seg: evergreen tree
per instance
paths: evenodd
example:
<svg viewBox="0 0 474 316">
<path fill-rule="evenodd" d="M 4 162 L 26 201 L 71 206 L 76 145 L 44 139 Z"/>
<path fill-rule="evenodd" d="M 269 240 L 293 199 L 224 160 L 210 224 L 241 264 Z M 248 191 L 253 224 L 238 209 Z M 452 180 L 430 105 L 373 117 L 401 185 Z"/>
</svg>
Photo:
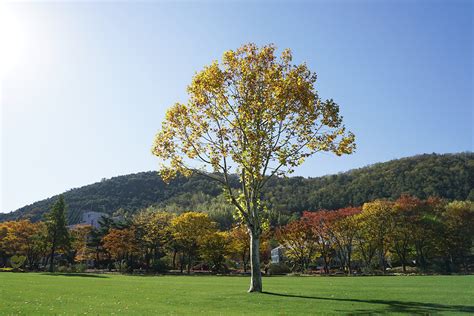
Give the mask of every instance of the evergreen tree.
<svg viewBox="0 0 474 316">
<path fill-rule="evenodd" d="M 46 222 L 48 234 L 48 241 L 50 245 L 50 265 L 49 269 L 52 273 L 54 270 L 54 258 L 55 254 L 58 249 L 66 249 L 69 245 L 70 239 L 68 230 L 66 226 L 66 207 L 64 199 L 62 195 L 60 195 L 57 201 L 52 205 L 51 210 L 46 216 Z"/>
</svg>

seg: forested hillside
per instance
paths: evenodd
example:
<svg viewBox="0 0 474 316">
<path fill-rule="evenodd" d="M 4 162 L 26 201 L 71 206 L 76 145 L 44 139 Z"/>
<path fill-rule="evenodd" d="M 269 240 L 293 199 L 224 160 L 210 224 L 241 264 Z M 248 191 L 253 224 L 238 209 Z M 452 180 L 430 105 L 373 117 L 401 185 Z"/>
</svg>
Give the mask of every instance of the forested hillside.
<svg viewBox="0 0 474 316">
<path fill-rule="evenodd" d="M 443 198 L 461 200 L 474 199 L 474 153 L 444 154 L 443 155 L 427 154 L 380 163 L 338 174 L 315 178 L 292 177 L 288 178 L 276 178 L 269 182 L 265 195 L 272 222 L 276 224 L 286 223 L 289 218 L 298 216 L 303 210 L 334 209 L 351 205 L 356 206 L 378 198 L 396 199 L 404 192 L 423 199 L 429 196 L 438 196 Z M 68 218 L 70 224 L 79 222 L 83 211 L 97 211 L 112 214 L 120 213 L 125 215 L 150 206 L 156 206 L 172 212 L 182 212 L 188 210 L 209 212 L 211 216 L 223 226 L 229 226 L 232 221 L 232 207 L 227 204 L 221 190 L 217 185 L 206 178 L 198 177 L 187 179 L 181 177 L 166 185 L 155 171 L 116 177 L 65 192 L 64 197 L 69 207 Z M 34 221 L 42 219 L 43 215 L 58 196 L 55 196 L 21 208 L 13 212 L 0 215 L 0 221 L 28 218 Z M 235 187 L 238 187 L 238 180 L 235 176 Z"/>
</svg>

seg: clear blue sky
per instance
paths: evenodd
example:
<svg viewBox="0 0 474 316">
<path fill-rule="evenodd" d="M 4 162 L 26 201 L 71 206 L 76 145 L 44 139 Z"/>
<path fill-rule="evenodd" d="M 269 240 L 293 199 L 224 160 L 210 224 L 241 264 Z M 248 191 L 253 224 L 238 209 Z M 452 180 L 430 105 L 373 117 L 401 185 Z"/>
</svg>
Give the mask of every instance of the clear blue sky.
<svg viewBox="0 0 474 316">
<path fill-rule="evenodd" d="M 159 127 L 167 107 L 177 101 L 186 102 L 186 88 L 193 74 L 212 61 L 220 58 L 223 52 L 249 42 L 260 44 L 274 43 L 280 48 L 292 48 L 297 63 L 305 61 L 319 75 L 318 91 L 323 98 L 333 98 L 339 103 L 347 125 L 357 136 L 358 149 L 354 155 L 341 158 L 326 154 L 312 157 L 295 174 L 306 176 L 317 176 L 343 171 L 373 163 L 423 153 L 473 151 L 473 1 L 328 1 L 307 2 L 221 2 L 69 3 L 4 4 L 0 9 L 7 17 L 7 35 L 0 45 L 10 50 L 3 58 L 1 97 L 1 182 L 0 211 L 6 212 L 61 192 L 117 175 L 157 169 L 158 161 L 149 153 L 153 137 Z"/>
</svg>

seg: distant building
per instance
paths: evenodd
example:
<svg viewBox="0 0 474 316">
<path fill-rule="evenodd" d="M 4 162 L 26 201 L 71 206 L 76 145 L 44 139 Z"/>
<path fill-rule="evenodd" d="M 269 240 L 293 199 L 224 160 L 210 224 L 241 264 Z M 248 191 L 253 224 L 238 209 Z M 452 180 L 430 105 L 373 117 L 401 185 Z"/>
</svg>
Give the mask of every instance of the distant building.
<svg viewBox="0 0 474 316">
<path fill-rule="evenodd" d="M 79 224 L 83 224 L 90 225 L 95 228 L 99 228 L 100 226 L 99 221 L 104 217 L 109 217 L 109 215 L 105 213 L 99 212 L 89 211 L 91 212 L 87 212 L 83 213 L 82 220 L 83 221 Z"/>
<path fill-rule="evenodd" d="M 113 222 L 118 223 L 123 222 L 124 219 L 123 216 L 117 215 L 119 216 L 110 216 L 109 214 L 101 212 L 90 211 L 82 213 L 82 218 L 80 222 L 72 225 L 66 226 L 70 229 L 74 229 L 77 226 L 89 225 L 93 227 L 94 228 L 100 228 L 100 222 L 102 218 L 110 218 Z"/>
<path fill-rule="evenodd" d="M 277 264 L 281 263 L 285 260 L 285 256 L 284 251 L 285 253 L 285 247 L 281 245 L 277 247 L 272 249 L 271 252 L 271 263 L 273 264 Z"/>
</svg>

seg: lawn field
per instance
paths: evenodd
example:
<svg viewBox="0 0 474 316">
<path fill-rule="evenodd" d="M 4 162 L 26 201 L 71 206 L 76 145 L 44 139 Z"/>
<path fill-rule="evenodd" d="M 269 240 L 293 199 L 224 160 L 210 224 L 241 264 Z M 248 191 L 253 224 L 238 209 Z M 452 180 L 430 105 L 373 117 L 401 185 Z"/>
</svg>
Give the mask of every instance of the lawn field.
<svg viewBox="0 0 474 316">
<path fill-rule="evenodd" d="M 474 276 L 339 277 L 267 277 L 263 279 L 265 294 L 246 294 L 249 277 L 189 276 L 134 276 L 112 275 L 72 275 L 29 273 L 0 273 L 0 315 L 21 314 L 94 314 L 128 314 L 132 315 L 183 314 L 226 315 L 257 314 L 261 315 L 330 314 L 405 313 L 416 314 L 467 314 L 474 313 Z"/>
</svg>

